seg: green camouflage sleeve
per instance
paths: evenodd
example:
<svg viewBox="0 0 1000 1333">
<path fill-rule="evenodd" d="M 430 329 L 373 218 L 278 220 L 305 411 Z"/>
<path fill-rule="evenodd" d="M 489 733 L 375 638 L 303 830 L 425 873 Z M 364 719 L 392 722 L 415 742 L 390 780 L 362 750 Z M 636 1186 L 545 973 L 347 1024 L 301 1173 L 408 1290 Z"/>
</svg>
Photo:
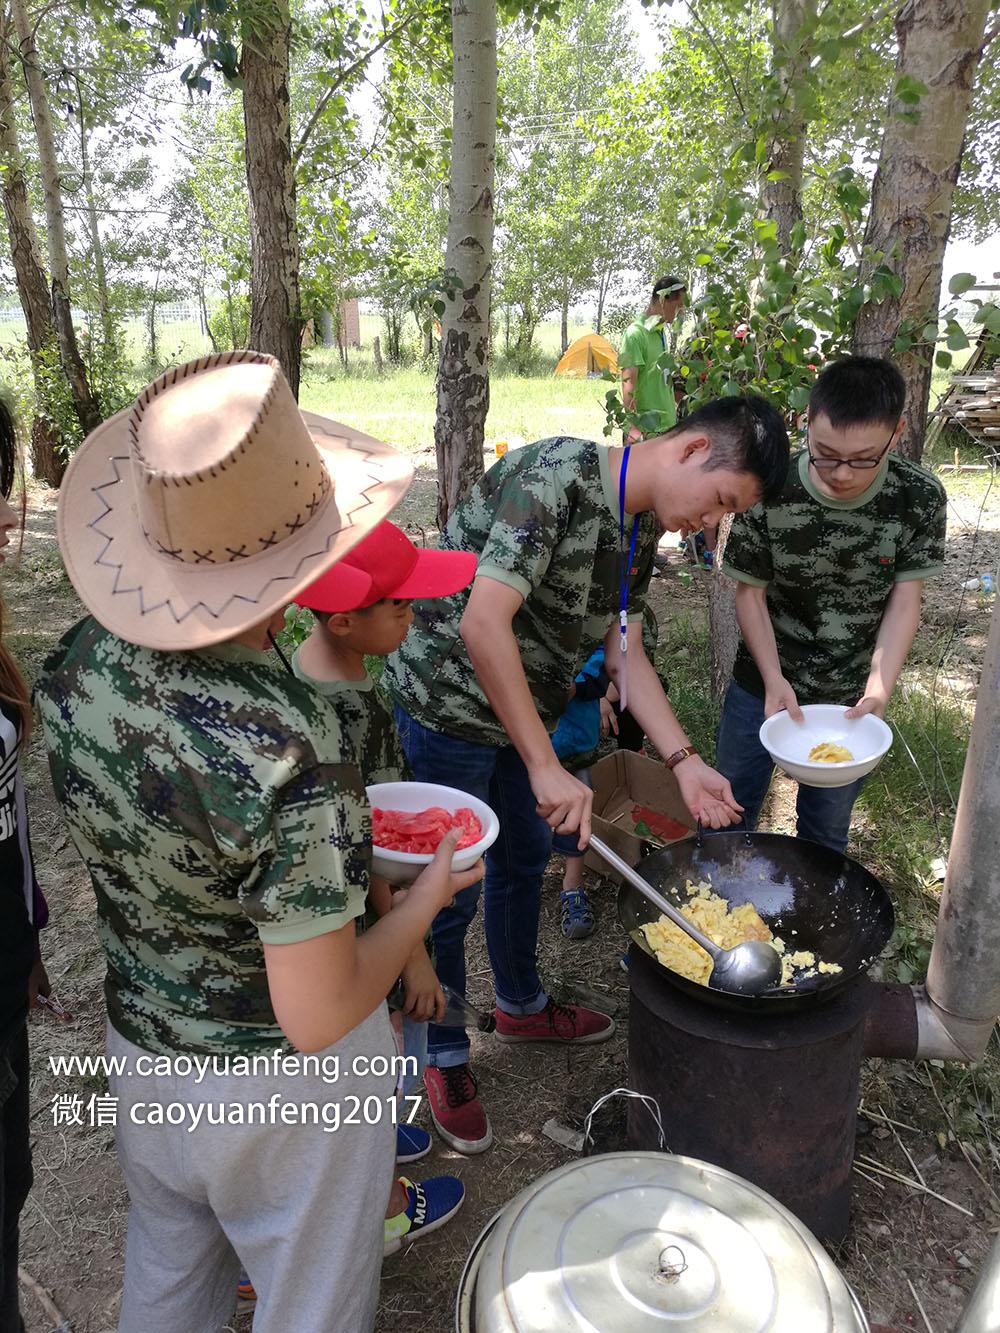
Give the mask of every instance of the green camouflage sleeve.
<svg viewBox="0 0 1000 1333">
<path fill-rule="evenodd" d="M 477 574 L 493 578 L 514 588 L 526 598 L 542 583 L 554 550 L 566 526 L 567 498 L 553 483 L 553 479 L 542 467 L 511 475 L 506 481 L 494 512 L 493 521 L 478 559 Z"/>
<path fill-rule="evenodd" d="M 267 849 L 257 856 L 253 873 L 240 884 L 239 895 L 244 912 L 254 921 L 263 944 L 296 943 L 343 927 L 363 911 L 370 867 L 371 822 L 367 800 L 360 774 L 354 765 L 319 763 L 307 769 L 282 788 L 269 808 L 268 824 L 257 846 Z"/>
<path fill-rule="evenodd" d="M 724 573 L 735 580 L 754 586 L 765 587 L 773 579 L 773 563 L 765 510 L 762 503 L 758 503 L 745 512 L 734 517 L 730 532 L 725 546 L 722 567 Z"/>
<path fill-rule="evenodd" d="M 944 490 L 937 478 L 927 475 L 926 485 L 921 488 L 920 502 L 912 507 L 897 557 L 895 575 L 895 582 L 927 578 L 940 574 L 944 569 L 947 520 L 947 504 Z"/>
</svg>

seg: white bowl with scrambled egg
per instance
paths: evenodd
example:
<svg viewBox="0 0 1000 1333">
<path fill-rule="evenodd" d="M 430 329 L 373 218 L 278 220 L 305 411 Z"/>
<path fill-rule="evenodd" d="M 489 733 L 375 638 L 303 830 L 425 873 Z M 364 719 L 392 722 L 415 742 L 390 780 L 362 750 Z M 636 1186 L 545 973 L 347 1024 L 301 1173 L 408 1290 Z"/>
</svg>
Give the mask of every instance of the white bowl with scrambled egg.
<svg viewBox="0 0 1000 1333">
<path fill-rule="evenodd" d="M 888 751 L 892 742 L 892 731 L 883 720 L 872 714 L 852 719 L 845 716 L 848 706 L 819 704 L 803 706 L 804 722 L 795 722 L 786 711 L 779 712 L 766 720 L 760 729 L 759 738 L 776 765 L 791 777 L 804 784 L 817 787 L 836 787 L 845 786 L 870 773 Z"/>
</svg>

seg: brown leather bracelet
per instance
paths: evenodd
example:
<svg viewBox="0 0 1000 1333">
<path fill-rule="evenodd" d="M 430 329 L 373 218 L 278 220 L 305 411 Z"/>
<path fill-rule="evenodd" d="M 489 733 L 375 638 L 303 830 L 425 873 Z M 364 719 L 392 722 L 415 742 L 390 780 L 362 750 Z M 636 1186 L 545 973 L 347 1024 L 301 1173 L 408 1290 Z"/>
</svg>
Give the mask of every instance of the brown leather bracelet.
<svg viewBox="0 0 1000 1333">
<path fill-rule="evenodd" d="M 688 757 L 699 754 L 697 750 L 694 746 L 689 745 L 677 751 L 664 761 L 667 769 L 672 770 L 681 762 Z"/>
</svg>

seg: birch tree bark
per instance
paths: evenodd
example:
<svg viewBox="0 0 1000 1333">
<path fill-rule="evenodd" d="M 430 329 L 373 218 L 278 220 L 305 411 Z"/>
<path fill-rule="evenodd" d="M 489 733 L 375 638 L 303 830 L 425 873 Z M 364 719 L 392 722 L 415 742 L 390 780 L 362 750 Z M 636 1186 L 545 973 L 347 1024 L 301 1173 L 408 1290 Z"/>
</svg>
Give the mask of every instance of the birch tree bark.
<svg viewBox="0 0 1000 1333">
<path fill-rule="evenodd" d="M 770 113 L 769 150 L 767 164 L 760 185 L 760 216 L 776 223 L 776 241 L 785 256 L 793 253 L 792 230 L 803 219 L 802 198 L 803 168 L 807 128 L 798 93 L 802 80 L 808 76 L 811 53 L 806 22 L 816 15 L 816 0 L 774 0 L 772 10 L 771 51 L 772 75 L 777 86 L 777 99 Z M 739 634 L 735 610 L 735 583 L 722 572 L 721 565 L 732 519 L 727 516 L 717 534 L 713 574 L 709 582 L 709 614 L 711 657 L 711 680 L 714 696 L 721 698 L 731 677 L 739 642 Z"/>
<path fill-rule="evenodd" d="M 47 277 L 39 250 L 16 133 L 13 90 L 8 52 L 11 33 L 8 15 L 0 8 L 0 187 L 19 297 L 26 321 L 28 350 L 32 362 L 36 405 L 45 404 L 46 392 L 42 367 L 47 351 L 50 358 L 58 358 L 58 339 L 53 321 Z M 36 410 L 31 432 L 31 459 L 34 475 L 54 486 L 59 486 L 66 465 L 58 450 L 60 441 L 58 432 L 43 412 Z"/>
<path fill-rule="evenodd" d="M 906 425 L 899 449 L 904 456 L 918 462 L 923 451 L 934 347 L 919 336 L 928 319 L 937 320 L 943 257 L 950 229 L 954 188 L 960 166 L 972 86 L 982 49 L 989 0 L 906 0 L 897 17 L 896 95 L 913 88 L 913 80 L 927 89 L 916 105 L 895 95 L 891 98 L 864 244 L 897 279 L 898 295 L 890 287 L 880 302 L 869 302 L 860 309 L 853 331 L 852 350 L 857 355 L 892 356 L 906 379 Z M 904 320 L 916 320 L 916 341 L 909 350 L 893 353 L 893 344 Z"/>
<path fill-rule="evenodd" d="M 452 0 L 454 69 L 453 125 L 446 268 L 464 284 L 454 299 L 445 302 L 438 370 L 435 435 L 438 475 L 438 523 L 441 528 L 483 472 L 484 427 L 489 404 L 489 325 L 492 279 L 494 165 L 497 99 L 496 0 Z"/>
<path fill-rule="evenodd" d="M 274 355 L 281 363 L 294 395 L 299 396 L 302 318 L 299 295 L 300 248 L 296 216 L 296 192 L 292 151 L 289 82 L 290 15 L 287 0 L 273 0 L 243 38 L 241 60 L 251 247 L 251 304 L 250 347 Z"/>
<path fill-rule="evenodd" d="M 102 422 L 100 409 L 90 385 L 76 339 L 70 299 L 69 269 L 61 189 L 47 89 L 36 51 L 33 26 L 28 15 L 24 0 L 11 0 L 11 7 L 38 146 L 40 174 L 44 198 L 51 293 L 52 313 L 57 333 L 61 363 L 69 385 L 76 413 L 86 434 Z"/>
<path fill-rule="evenodd" d="M 778 245 L 787 253 L 792 249 L 791 235 L 792 227 L 803 219 L 802 202 L 803 165 L 806 136 L 806 121 L 797 92 L 809 69 L 810 48 L 804 29 L 806 19 L 815 17 L 817 0 L 773 0 L 772 71 L 780 91 L 780 99 L 772 114 L 772 132 L 769 138 L 769 159 L 761 189 L 761 214 L 776 223 Z"/>
</svg>

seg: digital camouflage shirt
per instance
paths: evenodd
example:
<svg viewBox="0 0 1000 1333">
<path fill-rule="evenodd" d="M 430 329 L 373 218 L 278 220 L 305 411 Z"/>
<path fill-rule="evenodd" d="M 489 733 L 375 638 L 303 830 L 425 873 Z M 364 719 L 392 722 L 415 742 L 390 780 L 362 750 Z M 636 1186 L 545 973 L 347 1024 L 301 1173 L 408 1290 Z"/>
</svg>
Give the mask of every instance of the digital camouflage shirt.
<svg viewBox="0 0 1000 1333">
<path fill-rule="evenodd" d="M 477 574 L 507 584 L 525 597 L 513 620 L 513 629 L 535 708 L 551 733 L 567 701 L 573 678 L 619 616 L 621 568 L 627 556 L 632 524 L 626 514 L 624 556 L 619 538 L 618 486 L 611 474 L 608 448 L 593 442 L 566 436 L 546 439 L 500 457 L 451 517 L 440 539 L 442 549 L 474 551 L 478 557 Z M 391 696 L 424 727 L 474 742 L 502 746 L 510 743 L 482 690 L 458 630 L 469 594 L 465 591 L 449 598 L 414 602 L 414 622 L 400 649 L 390 657 L 383 681 Z M 629 579 L 629 619 L 640 620 L 658 533 L 653 513 L 643 513 L 635 517 L 640 526 Z"/>
<path fill-rule="evenodd" d="M 840 501 L 819 493 L 810 475 L 807 451 L 793 454 L 783 492 L 773 503 L 756 505 L 734 520 L 723 558 L 722 570 L 734 579 L 767 590 L 767 605 L 783 670 L 800 703 L 821 702 L 852 704 L 862 697 L 887 600 L 896 582 L 927 578 L 943 571 L 946 518 L 945 492 L 939 481 L 920 467 L 891 453 L 861 497 Z M 758 697 L 765 695 L 761 675 L 745 644 L 741 641 L 734 670 L 735 682 Z"/>
<path fill-rule="evenodd" d="M 233 643 L 191 652 L 163 653 L 126 643 L 87 618 L 67 633 L 45 663 L 35 689 L 56 793 L 96 891 L 101 939 L 109 962 L 105 988 L 110 1022 L 126 1038 L 151 1052 L 250 1053 L 286 1045 L 270 1004 L 261 944 L 301 942 L 345 925 L 362 911 L 370 866 L 371 816 L 359 770 L 346 759 L 338 716 L 323 696 L 296 680 L 264 654 Z"/>
<path fill-rule="evenodd" d="M 403 750 L 393 715 L 373 677 L 369 675 L 363 680 L 317 680 L 303 671 L 297 651 L 291 661 L 296 677 L 321 693 L 336 710 L 344 738 L 366 785 L 412 779 L 412 772 Z"/>
</svg>

